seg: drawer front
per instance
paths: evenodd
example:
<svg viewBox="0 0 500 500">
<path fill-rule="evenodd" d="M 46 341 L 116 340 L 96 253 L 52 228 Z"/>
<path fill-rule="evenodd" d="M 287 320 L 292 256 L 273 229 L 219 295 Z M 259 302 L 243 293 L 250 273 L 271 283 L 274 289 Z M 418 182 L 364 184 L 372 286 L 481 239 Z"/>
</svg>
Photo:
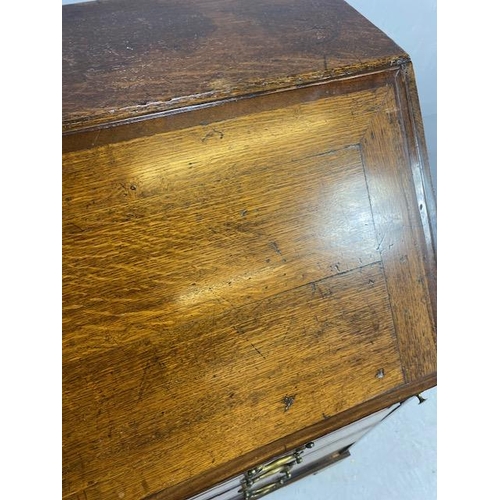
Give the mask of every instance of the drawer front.
<svg viewBox="0 0 500 500">
<path fill-rule="evenodd" d="M 233 478 L 189 499 L 192 500 L 248 500 L 260 498 L 269 493 L 281 487 L 347 458 L 350 454 L 347 448 L 356 442 L 400 405 L 396 404 L 368 416 L 305 445 L 258 466 L 239 476 Z"/>
</svg>

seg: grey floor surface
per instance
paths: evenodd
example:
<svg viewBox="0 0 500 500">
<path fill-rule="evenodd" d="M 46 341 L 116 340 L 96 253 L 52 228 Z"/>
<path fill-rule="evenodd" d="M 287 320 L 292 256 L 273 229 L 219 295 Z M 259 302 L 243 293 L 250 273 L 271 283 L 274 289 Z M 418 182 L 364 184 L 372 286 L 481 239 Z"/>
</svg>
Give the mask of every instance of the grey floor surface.
<svg viewBox="0 0 500 500">
<path fill-rule="evenodd" d="M 421 393 L 428 400 L 420 405 L 415 397 L 386 419 L 351 448 L 351 457 L 341 462 L 268 495 L 265 499 L 272 500 L 432 500 L 437 499 L 437 465 L 436 454 L 437 404 L 437 388 Z"/>
</svg>

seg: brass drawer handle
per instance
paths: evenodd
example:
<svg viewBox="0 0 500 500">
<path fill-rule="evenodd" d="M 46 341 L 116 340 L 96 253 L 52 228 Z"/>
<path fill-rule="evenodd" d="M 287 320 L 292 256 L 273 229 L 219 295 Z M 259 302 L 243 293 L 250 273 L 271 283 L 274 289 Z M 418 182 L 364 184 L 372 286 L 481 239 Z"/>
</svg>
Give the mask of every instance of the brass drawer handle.
<svg viewBox="0 0 500 500">
<path fill-rule="evenodd" d="M 276 482 L 263 487 L 256 490 L 249 491 L 245 491 L 244 498 L 246 500 L 250 500 L 257 499 L 273 491 L 281 486 L 286 481 L 282 478 Z"/>
<path fill-rule="evenodd" d="M 247 489 L 253 485 L 257 482 L 270 477 L 276 474 L 283 474 L 287 479 L 291 476 L 290 472 L 295 462 L 289 462 L 291 463 L 279 464 L 274 468 L 263 471 L 263 473 L 253 478 L 246 478 L 243 480 Z"/>
<path fill-rule="evenodd" d="M 301 456 L 305 449 L 309 449 L 313 447 L 315 443 L 311 442 L 303 446 L 296 449 L 293 453 L 289 455 L 275 460 L 266 465 L 259 466 L 246 472 L 245 477 L 249 479 L 253 478 L 266 472 L 271 469 L 274 469 L 282 465 L 290 463 L 297 463 L 297 464 L 302 462 L 302 458 Z"/>
<path fill-rule="evenodd" d="M 246 472 L 242 482 L 242 489 L 238 492 L 243 492 L 245 500 L 256 499 L 266 494 L 283 485 L 291 476 L 291 471 L 294 465 L 301 463 L 303 459 L 301 455 L 303 454 L 305 450 L 313 447 L 315 443 L 311 442 L 305 445 L 295 449 L 293 453 L 275 460 L 269 463 L 257 467 Z M 254 484 L 259 481 L 269 478 L 277 474 L 281 474 L 276 481 L 257 489 L 251 489 Z"/>
<path fill-rule="evenodd" d="M 246 473 L 246 477 L 247 483 L 251 483 L 250 484 L 263 475 L 268 475 L 267 472 L 272 472 L 280 467 L 295 463 L 297 458 L 296 458 L 295 453 L 276 460 L 266 465 L 260 466 L 251 470 Z"/>
</svg>

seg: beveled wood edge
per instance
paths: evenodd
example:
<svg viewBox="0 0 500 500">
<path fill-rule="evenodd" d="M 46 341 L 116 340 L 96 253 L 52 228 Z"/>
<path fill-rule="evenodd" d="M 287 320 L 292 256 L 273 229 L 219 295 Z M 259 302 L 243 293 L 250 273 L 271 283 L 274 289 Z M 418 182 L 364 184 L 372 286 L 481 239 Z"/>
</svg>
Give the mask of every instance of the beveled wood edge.
<svg viewBox="0 0 500 500">
<path fill-rule="evenodd" d="M 261 95 L 265 95 L 328 83 L 334 81 L 344 80 L 395 69 L 410 61 L 409 55 L 403 52 L 401 54 L 388 57 L 375 62 L 365 63 L 337 68 L 328 71 L 314 72 L 309 74 L 297 75 L 279 80 L 253 84 L 241 89 L 235 89 L 225 92 L 213 92 L 192 96 L 185 96 L 159 104 L 126 108 L 127 112 L 118 110 L 114 113 L 111 121 L 108 113 L 101 117 L 81 119 L 63 120 L 62 133 L 64 137 L 75 133 L 94 132 L 104 129 L 172 115 L 206 107 L 216 106 L 236 100 L 252 98 Z"/>
<path fill-rule="evenodd" d="M 407 95 L 407 101 L 411 110 L 410 114 L 413 136 L 416 142 L 417 153 L 420 166 L 419 170 L 422 180 L 431 232 L 433 249 L 437 255 L 437 209 L 435 189 L 431 174 L 429 162 L 423 122 L 417 89 L 415 73 L 411 61 L 409 61 L 402 66 L 402 70 L 403 81 Z"/>
<path fill-rule="evenodd" d="M 425 252 L 425 259 L 426 271 L 429 282 L 429 293 L 435 323 L 437 320 L 437 212 L 435 192 L 432 180 L 421 112 L 414 71 L 412 63 L 409 61 L 401 66 L 401 70 L 395 74 L 395 86 L 402 116 L 405 133 L 408 159 L 413 175 L 413 182 L 420 210 L 420 216 L 426 245 Z"/>
<path fill-rule="evenodd" d="M 63 154 L 151 136 L 158 134 L 190 127 L 204 122 L 212 124 L 227 120 L 227 107 L 231 108 L 229 114 L 233 119 L 255 111 L 256 105 L 268 111 L 302 102 L 312 90 L 322 89 L 326 93 L 331 85 L 335 85 L 335 97 L 352 92 L 378 88 L 384 85 L 394 85 L 393 74 L 400 70 L 399 66 L 387 69 L 339 79 L 332 79 L 274 91 L 248 95 L 237 98 L 221 100 L 206 104 L 151 115 L 139 119 L 109 123 L 106 127 L 86 129 L 66 134 L 62 136 L 62 150 Z"/>
<path fill-rule="evenodd" d="M 228 480 L 246 471 L 257 463 L 265 462 L 278 455 L 283 454 L 305 443 L 319 438 L 327 434 L 378 411 L 405 400 L 437 385 L 437 373 L 433 373 L 419 380 L 409 384 L 405 384 L 334 416 L 325 419 L 307 428 L 273 442 L 260 449 L 241 456 L 236 460 L 222 465 L 208 472 L 202 476 L 198 476 L 175 486 L 147 496 L 143 500 L 185 500 L 204 491 L 210 487 Z"/>
<path fill-rule="evenodd" d="M 401 233 L 402 238 L 401 245 L 409 255 L 413 255 L 414 268 L 420 275 L 414 279 L 422 289 L 413 300 L 425 301 L 429 321 L 421 329 L 418 323 L 411 324 L 417 318 L 406 314 L 402 308 L 411 306 L 408 302 L 404 307 L 398 295 L 401 286 L 413 287 L 411 269 L 400 266 L 401 257 L 391 256 L 390 247 L 381 250 L 381 254 L 394 321 L 396 326 L 398 347 L 404 375 L 407 382 L 417 380 L 436 370 L 436 328 L 437 318 L 436 311 L 435 262 L 434 249 L 430 241 L 428 228 L 430 224 L 425 206 L 422 183 L 422 160 L 417 147 L 419 139 L 417 130 L 413 128 L 412 110 L 405 84 L 405 67 L 403 66 L 397 71 L 392 73 L 391 93 L 387 95 L 387 101 L 372 118 L 361 139 L 361 150 L 370 199 L 377 200 L 376 192 L 381 190 L 379 165 L 384 165 L 384 171 L 390 172 L 393 182 L 400 183 L 403 196 L 400 200 L 401 208 L 407 215 L 400 220 L 406 220 L 407 225 Z M 388 223 L 392 228 L 392 213 L 389 208 L 375 225 L 380 240 L 379 247 L 385 239 Z M 384 125 L 394 131 L 394 136 L 383 132 Z M 388 112 L 394 113 L 394 119 L 389 118 Z M 393 157 L 390 153 L 391 149 L 397 154 Z M 399 276 L 397 282 L 391 277 Z M 385 207 L 376 208 L 377 212 Z"/>
</svg>

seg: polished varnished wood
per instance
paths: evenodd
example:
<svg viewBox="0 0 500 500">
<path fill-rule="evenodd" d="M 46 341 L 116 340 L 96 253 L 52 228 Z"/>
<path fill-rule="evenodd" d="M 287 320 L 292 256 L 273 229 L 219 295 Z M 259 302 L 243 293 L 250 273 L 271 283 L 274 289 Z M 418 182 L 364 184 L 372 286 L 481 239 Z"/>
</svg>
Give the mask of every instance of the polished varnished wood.
<svg viewBox="0 0 500 500">
<path fill-rule="evenodd" d="M 370 50 L 359 76 L 319 78 L 300 87 L 282 88 L 281 74 L 293 74 L 292 68 L 275 62 L 266 69 L 276 76 L 274 91 L 237 97 L 242 89 L 230 84 L 232 100 L 209 94 L 202 105 L 167 111 L 137 122 L 135 103 L 145 81 L 135 86 L 135 59 L 123 70 L 129 77 L 130 94 L 119 96 L 131 106 L 117 123 L 101 100 L 116 98 L 105 89 L 88 89 L 87 102 L 69 70 L 67 84 L 77 92 L 64 113 L 66 127 L 83 126 L 63 136 L 63 497 L 70 499 L 184 499 L 267 459 L 436 384 L 434 205 L 411 63 L 381 64 L 394 56 L 394 44 L 342 3 L 311 2 L 310 8 L 324 10 L 326 26 L 345 15 L 360 37 L 366 31 L 381 52 L 375 59 Z M 86 35 L 83 13 L 102 12 L 105 19 L 119 19 L 137 8 L 127 2 L 107 1 L 68 10 L 67 59 L 74 56 L 75 40 Z M 184 51 L 170 47 L 168 34 L 164 49 L 172 65 L 172 86 L 165 84 L 164 100 L 193 95 L 181 62 L 208 47 L 187 45 Z M 85 64 L 122 85 L 108 66 L 108 49 L 125 35 L 113 22 L 106 43 L 91 45 L 72 70 L 81 71 Z M 248 19 L 265 5 L 209 1 L 203 15 Z M 180 22 L 165 22 L 170 29 L 186 29 L 186 20 L 173 2 L 147 2 L 144 15 L 178 16 Z M 347 69 L 358 56 L 339 34 L 320 47 L 343 55 Z M 276 20 L 293 28 L 299 3 L 275 1 Z M 144 58 L 153 57 L 159 34 L 151 33 L 152 40 L 135 35 Z M 299 32 L 283 58 L 291 62 L 307 36 Z M 247 58 L 263 48 L 258 44 L 245 53 Z M 221 48 L 213 67 L 228 54 Z M 367 74 L 370 60 L 378 69 Z M 221 36 L 215 28 L 207 37 Z M 162 92 L 153 83 L 150 92 Z"/>
<path fill-rule="evenodd" d="M 202 2 L 195 0 L 106 0 L 65 6 L 63 10 L 63 126 L 67 131 L 145 115 L 257 92 L 269 91 L 397 64 L 408 57 L 404 51 L 346 3 L 341 0 L 212 0 Z"/>
</svg>

